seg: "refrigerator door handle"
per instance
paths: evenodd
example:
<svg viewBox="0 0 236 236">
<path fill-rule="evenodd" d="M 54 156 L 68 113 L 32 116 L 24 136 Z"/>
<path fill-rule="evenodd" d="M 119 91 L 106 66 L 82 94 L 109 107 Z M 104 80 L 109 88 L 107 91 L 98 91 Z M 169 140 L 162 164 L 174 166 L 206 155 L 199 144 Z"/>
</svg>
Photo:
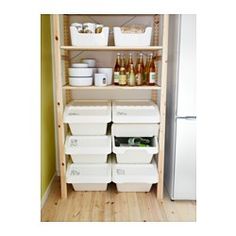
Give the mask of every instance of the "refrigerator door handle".
<svg viewBox="0 0 236 236">
<path fill-rule="evenodd" d="M 192 120 L 196 119 L 196 116 L 177 116 L 176 119 L 181 119 Z"/>
</svg>

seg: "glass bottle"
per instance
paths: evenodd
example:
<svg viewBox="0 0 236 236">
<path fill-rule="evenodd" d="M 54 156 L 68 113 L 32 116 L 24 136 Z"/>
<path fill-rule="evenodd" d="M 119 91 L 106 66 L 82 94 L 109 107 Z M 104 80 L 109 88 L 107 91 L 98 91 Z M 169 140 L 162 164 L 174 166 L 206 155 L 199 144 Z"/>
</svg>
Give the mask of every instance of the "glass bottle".
<svg viewBox="0 0 236 236">
<path fill-rule="evenodd" d="M 129 53 L 129 56 L 126 68 L 127 79 L 129 77 L 130 69 L 131 65 L 133 65 L 132 53 Z"/>
<path fill-rule="evenodd" d="M 136 73 L 136 85 L 140 85 L 139 86 L 146 83 L 144 83 L 145 73 L 145 69 L 143 57 L 143 53 L 141 53 L 140 52 L 139 57 L 137 60 L 135 69 Z"/>
<path fill-rule="evenodd" d="M 144 85 L 148 85 L 148 81 L 149 67 L 149 59 L 147 56 L 146 61 L 145 68 L 144 69 L 143 84 Z"/>
<path fill-rule="evenodd" d="M 114 83 L 115 85 L 119 85 L 119 81 L 120 69 L 121 62 L 120 57 L 120 53 L 117 53 L 116 64 L 115 62 L 114 73 Z"/>
<path fill-rule="evenodd" d="M 151 52 L 149 61 L 148 76 L 148 85 L 152 85 L 152 86 L 156 84 L 156 72 L 154 60 L 153 55 Z"/>
<path fill-rule="evenodd" d="M 135 86 L 135 80 L 134 65 L 132 64 L 130 64 L 130 69 L 128 79 L 128 85 L 131 86 Z"/>
<path fill-rule="evenodd" d="M 136 83 L 137 86 L 141 86 L 143 82 L 143 74 L 144 70 L 143 72 L 141 64 L 137 64 L 136 69 L 136 73 L 135 77 Z"/>
<path fill-rule="evenodd" d="M 119 79 L 119 84 L 120 86 L 124 86 L 127 85 L 127 78 L 125 64 L 124 58 L 122 55 L 121 60 L 120 72 Z"/>
</svg>

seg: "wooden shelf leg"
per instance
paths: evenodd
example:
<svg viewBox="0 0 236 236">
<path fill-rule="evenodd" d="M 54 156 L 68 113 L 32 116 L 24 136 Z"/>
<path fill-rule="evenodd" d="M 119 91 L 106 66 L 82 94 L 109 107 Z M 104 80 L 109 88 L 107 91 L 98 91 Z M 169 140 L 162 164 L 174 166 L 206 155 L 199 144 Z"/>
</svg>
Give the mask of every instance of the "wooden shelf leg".
<svg viewBox="0 0 236 236">
<path fill-rule="evenodd" d="M 167 79 L 167 69 L 168 49 L 168 34 L 169 16 L 164 14 L 163 19 L 163 40 L 162 44 L 163 44 L 162 57 L 162 61 L 161 82 L 161 87 L 162 85 L 161 94 L 160 112 L 161 118 L 160 128 L 159 145 L 158 165 L 159 181 L 157 185 L 157 197 L 158 201 L 163 199 L 164 185 L 164 158 L 165 138 L 165 127 L 166 117 L 165 119 L 166 113 L 166 99 Z"/>
<path fill-rule="evenodd" d="M 57 128 L 59 149 L 60 169 L 60 176 L 61 192 L 61 196 L 63 199 L 67 198 L 67 194 L 66 173 L 66 159 L 64 149 L 65 133 L 63 121 L 63 94 L 62 85 L 63 87 L 62 78 L 61 53 L 60 47 L 61 45 L 60 34 L 59 15 L 53 15 L 53 33 L 54 41 L 53 39 L 54 59 L 54 70 L 55 74 L 54 76 L 56 89 L 57 117 Z"/>
</svg>

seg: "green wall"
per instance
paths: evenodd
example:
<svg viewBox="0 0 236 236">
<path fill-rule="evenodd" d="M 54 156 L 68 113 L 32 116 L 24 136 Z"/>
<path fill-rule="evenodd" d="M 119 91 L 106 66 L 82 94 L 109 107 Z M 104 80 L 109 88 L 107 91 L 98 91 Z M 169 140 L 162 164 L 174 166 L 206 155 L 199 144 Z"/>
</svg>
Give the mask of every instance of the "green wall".
<svg viewBox="0 0 236 236">
<path fill-rule="evenodd" d="M 54 125 L 53 90 L 52 64 L 51 45 L 50 19 L 50 15 L 41 15 L 41 199 L 45 192 L 56 170 L 55 163 L 55 144 Z"/>
</svg>

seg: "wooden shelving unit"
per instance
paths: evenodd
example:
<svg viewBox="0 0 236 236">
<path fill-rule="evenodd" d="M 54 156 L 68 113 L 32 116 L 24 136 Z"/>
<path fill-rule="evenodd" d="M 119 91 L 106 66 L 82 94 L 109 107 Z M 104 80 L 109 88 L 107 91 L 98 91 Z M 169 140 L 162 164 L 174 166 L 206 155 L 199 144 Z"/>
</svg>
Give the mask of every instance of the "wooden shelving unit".
<svg viewBox="0 0 236 236">
<path fill-rule="evenodd" d="M 92 91 L 100 90 L 104 91 L 116 91 L 123 90 L 128 92 L 132 90 L 141 91 L 151 91 L 153 101 L 157 101 L 158 96 L 160 99 L 159 105 L 161 117 L 159 136 L 159 152 L 156 158 L 158 165 L 159 180 L 157 186 L 157 199 L 159 200 L 163 199 L 164 178 L 164 153 L 165 133 L 166 99 L 167 68 L 168 40 L 168 33 L 169 15 L 161 15 L 162 21 L 159 21 L 160 15 L 153 15 L 153 45 L 157 46 L 141 47 L 132 47 L 134 48 L 109 46 L 103 47 L 85 47 L 63 46 L 70 44 L 69 35 L 69 15 L 63 16 L 63 23 L 62 20 L 62 15 L 53 15 L 53 34 L 54 40 L 53 44 L 54 58 L 54 74 L 56 90 L 57 124 L 58 129 L 57 132 L 58 137 L 57 139 L 59 148 L 60 170 L 61 192 L 61 197 L 65 199 L 67 196 L 66 171 L 66 158 L 64 150 L 65 135 L 67 128 L 63 121 L 63 112 L 65 104 L 71 100 L 71 91 L 91 90 Z M 68 74 L 67 70 L 70 64 L 70 53 L 74 51 L 149 51 L 156 51 L 158 56 L 161 56 L 161 86 L 144 86 L 130 87 L 114 86 L 114 85 L 103 87 L 97 87 L 93 86 L 87 87 L 73 87 L 68 84 Z M 158 35 L 161 27 L 162 31 L 161 47 L 156 45 L 159 45 Z M 61 29 L 63 32 L 63 37 L 61 37 Z M 123 15 L 119 16 L 123 18 Z"/>
</svg>

